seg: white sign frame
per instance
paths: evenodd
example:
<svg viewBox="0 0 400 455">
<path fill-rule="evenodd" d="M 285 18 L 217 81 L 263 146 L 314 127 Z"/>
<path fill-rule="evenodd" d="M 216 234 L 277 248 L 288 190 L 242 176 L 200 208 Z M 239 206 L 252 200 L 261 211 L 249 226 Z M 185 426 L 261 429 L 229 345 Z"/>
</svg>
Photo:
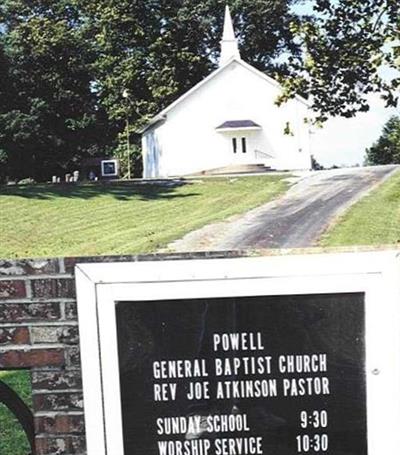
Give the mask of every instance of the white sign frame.
<svg viewBox="0 0 400 455">
<path fill-rule="evenodd" d="M 118 166 L 119 163 L 118 160 L 114 159 L 109 159 L 111 160 L 102 160 L 101 163 L 101 171 L 102 177 L 114 177 L 118 176 L 119 171 Z M 106 173 L 105 170 L 105 166 L 110 163 L 114 164 L 115 173 Z"/>
<path fill-rule="evenodd" d="M 116 327 L 115 303 L 119 301 L 157 300 L 262 295 L 290 295 L 365 292 L 366 318 L 366 366 L 367 402 L 368 455 L 394 454 L 400 451 L 400 335 L 400 251 L 328 254 L 221 259 L 150 261 L 127 263 L 115 263 L 77 264 L 76 276 L 87 445 L 88 455 L 124 455 L 123 442 Z"/>
</svg>

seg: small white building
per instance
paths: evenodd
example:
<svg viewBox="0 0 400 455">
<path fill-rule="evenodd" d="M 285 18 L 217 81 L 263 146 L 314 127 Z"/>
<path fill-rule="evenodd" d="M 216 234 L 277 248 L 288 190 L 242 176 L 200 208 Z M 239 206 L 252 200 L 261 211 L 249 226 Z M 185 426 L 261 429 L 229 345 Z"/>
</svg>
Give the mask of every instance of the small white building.
<svg viewBox="0 0 400 455">
<path fill-rule="evenodd" d="M 311 168 L 310 140 L 309 127 L 305 120 L 310 115 L 307 101 L 299 96 L 278 107 L 276 101 L 281 92 L 281 86 L 274 80 L 245 62 L 241 59 L 237 40 L 235 36 L 228 6 L 226 10 L 220 62 L 219 68 L 154 117 L 142 131 L 143 178 L 161 178 L 188 175 L 221 168 L 245 164 L 261 164 L 275 170 L 298 170 Z"/>
</svg>

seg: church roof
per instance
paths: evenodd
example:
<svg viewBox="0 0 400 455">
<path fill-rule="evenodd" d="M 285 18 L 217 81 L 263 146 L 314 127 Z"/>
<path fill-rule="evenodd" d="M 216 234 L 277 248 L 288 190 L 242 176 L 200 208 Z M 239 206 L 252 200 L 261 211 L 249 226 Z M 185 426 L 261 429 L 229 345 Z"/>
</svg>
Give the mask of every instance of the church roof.
<svg viewBox="0 0 400 455">
<path fill-rule="evenodd" d="M 261 129 L 261 126 L 251 120 L 231 120 L 225 122 L 217 127 L 216 130 L 226 130 L 245 129 Z"/>
<path fill-rule="evenodd" d="M 187 98 L 199 90 L 204 85 L 208 83 L 212 79 L 225 70 L 226 68 L 235 63 L 240 65 L 245 68 L 271 85 L 275 86 L 276 88 L 281 89 L 281 85 L 272 78 L 245 62 L 240 58 L 234 57 L 213 72 L 208 76 L 193 87 L 150 120 L 142 129 L 138 130 L 138 134 L 142 134 L 150 128 L 154 126 L 158 123 L 166 120 L 166 115 L 179 104 L 183 102 Z M 295 99 L 308 107 L 311 105 L 307 100 L 296 94 Z"/>
</svg>

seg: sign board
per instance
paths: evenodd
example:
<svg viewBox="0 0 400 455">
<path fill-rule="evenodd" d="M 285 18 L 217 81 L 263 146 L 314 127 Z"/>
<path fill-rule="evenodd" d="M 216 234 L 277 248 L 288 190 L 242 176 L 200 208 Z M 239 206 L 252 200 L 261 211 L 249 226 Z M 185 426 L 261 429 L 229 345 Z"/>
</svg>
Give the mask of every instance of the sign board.
<svg viewBox="0 0 400 455">
<path fill-rule="evenodd" d="M 128 455 L 133 454 L 176 455 L 293 455 L 297 454 L 368 455 L 399 452 L 400 443 L 400 261 L 396 252 L 231 259 L 220 259 L 78 265 L 76 269 L 88 455 Z"/>
<path fill-rule="evenodd" d="M 118 160 L 102 160 L 101 163 L 101 169 L 102 177 L 114 177 L 118 176 Z"/>
</svg>

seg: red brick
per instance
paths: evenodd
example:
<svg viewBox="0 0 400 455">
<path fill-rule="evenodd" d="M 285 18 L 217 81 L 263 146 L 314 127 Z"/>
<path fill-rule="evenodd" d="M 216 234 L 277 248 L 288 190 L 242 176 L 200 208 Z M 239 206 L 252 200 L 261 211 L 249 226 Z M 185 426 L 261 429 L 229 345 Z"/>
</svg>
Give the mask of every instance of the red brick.
<svg viewBox="0 0 400 455">
<path fill-rule="evenodd" d="M 26 291 L 25 282 L 21 280 L 6 280 L 4 281 L 0 281 L 0 300 L 12 299 L 25 298 L 26 296 Z"/>
<path fill-rule="evenodd" d="M 75 297 L 75 281 L 71 278 L 63 278 L 53 279 L 50 278 L 46 279 L 34 279 L 31 281 L 32 293 L 33 298 L 43 298 L 47 299 L 58 298 L 71 298 Z"/>
<path fill-rule="evenodd" d="M 64 366 L 65 362 L 64 357 L 64 351 L 61 349 L 32 349 L 28 350 L 10 350 L 0 354 L 0 368 L 20 368 L 43 367 L 59 367 Z"/>
<path fill-rule="evenodd" d="M 59 264 L 58 259 L 22 259 L 20 260 L 0 260 L 0 276 L 16 276 L 48 274 L 54 274 L 59 273 Z"/>
<path fill-rule="evenodd" d="M 36 433 L 59 434 L 84 434 L 84 418 L 83 414 L 81 415 L 68 415 L 44 416 L 36 417 L 35 420 L 35 429 Z"/>
<path fill-rule="evenodd" d="M 82 385 L 81 374 L 79 370 L 71 371 L 49 371 L 45 372 L 41 371 L 35 371 L 35 369 L 32 373 L 32 388 L 38 390 L 58 390 L 77 389 L 81 389 Z"/>
<path fill-rule="evenodd" d="M 67 320 L 76 321 L 77 321 L 78 317 L 77 312 L 77 306 L 76 302 L 66 302 L 65 305 L 65 316 Z"/>
<path fill-rule="evenodd" d="M 79 343 L 79 335 L 77 326 L 67 326 L 31 326 L 31 339 L 33 344 L 42 343 L 60 343 L 68 345 L 75 345 Z"/>
<path fill-rule="evenodd" d="M 74 368 L 79 367 L 81 366 L 80 357 L 80 351 L 79 346 L 74 346 L 70 347 L 66 347 L 65 351 L 66 359 L 66 364 L 68 368 Z"/>
<path fill-rule="evenodd" d="M 83 257 L 69 257 L 64 259 L 65 269 L 67 273 L 73 274 L 76 264 L 97 263 L 123 262 L 134 262 L 137 260 L 137 256 L 123 255 L 119 256 L 105 256 Z"/>
<path fill-rule="evenodd" d="M 71 454 L 81 454 L 85 452 L 86 452 L 86 440 L 84 436 L 72 436 L 67 439 L 67 442 L 70 453 Z"/>
<path fill-rule="evenodd" d="M 36 455 L 64 455 L 68 453 L 67 448 L 67 444 L 65 439 L 60 437 L 58 438 L 48 438 L 36 437 L 35 441 Z"/>
<path fill-rule="evenodd" d="M 136 255 L 104 256 L 84 257 L 69 257 L 64 259 L 66 273 L 72 274 L 74 273 L 74 269 L 77 264 L 96 263 L 125 262 L 150 261 L 177 260 L 197 259 L 218 258 L 233 258 L 247 256 L 249 252 L 237 250 L 233 251 L 218 251 L 202 252 L 172 253 L 159 253 Z"/>
<path fill-rule="evenodd" d="M 4 302 L 0 304 L 0 319 L 3 323 L 6 322 L 11 323 L 20 322 L 49 321 L 61 319 L 60 303 L 4 303 Z"/>
<path fill-rule="evenodd" d="M 0 345 L 12 345 L 12 344 L 16 345 L 29 344 L 30 340 L 29 331 L 27 327 L 20 327 L 16 328 L 0 328 Z"/>
<path fill-rule="evenodd" d="M 33 395 L 33 404 L 35 411 L 82 411 L 83 407 L 83 396 L 81 392 L 75 392 L 71 393 L 67 392 L 62 393 L 41 393 Z"/>
<path fill-rule="evenodd" d="M 54 438 L 48 437 L 40 437 L 36 437 L 36 455 L 54 455 L 77 454 L 81 454 L 86 452 L 86 445 L 84 436 L 67 436 Z"/>
<path fill-rule="evenodd" d="M 72 326 L 74 327 L 64 327 L 61 332 L 60 335 L 60 342 L 68 345 L 71 344 L 78 344 L 79 342 L 79 330 L 77 326 Z"/>
</svg>

